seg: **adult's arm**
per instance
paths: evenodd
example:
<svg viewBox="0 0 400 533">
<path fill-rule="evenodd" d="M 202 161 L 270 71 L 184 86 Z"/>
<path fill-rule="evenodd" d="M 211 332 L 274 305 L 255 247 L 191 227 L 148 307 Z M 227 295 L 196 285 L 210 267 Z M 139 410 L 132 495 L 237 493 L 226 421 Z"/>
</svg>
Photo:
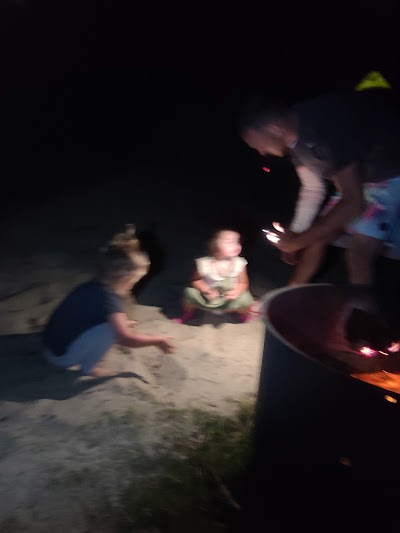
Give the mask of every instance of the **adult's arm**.
<svg viewBox="0 0 400 533">
<path fill-rule="evenodd" d="M 318 219 L 310 228 L 296 237 L 299 248 L 303 248 L 318 241 L 327 240 L 361 214 L 364 208 L 363 184 L 357 164 L 353 163 L 338 171 L 332 178 L 336 187 L 341 194 L 341 199 L 333 209 L 326 215 Z"/>
<path fill-rule="evenodd" d="M 297 165 L 295 169 L 301 183 L 296 203 L 293 218 L 289 228 L 292 232 L 297 233 L 303 232 L 309 228 L 313 222 L 324 199 L 326 194 L 326 189 L 324 181 L 320 176 L 302 165 Z"/>
</svg>

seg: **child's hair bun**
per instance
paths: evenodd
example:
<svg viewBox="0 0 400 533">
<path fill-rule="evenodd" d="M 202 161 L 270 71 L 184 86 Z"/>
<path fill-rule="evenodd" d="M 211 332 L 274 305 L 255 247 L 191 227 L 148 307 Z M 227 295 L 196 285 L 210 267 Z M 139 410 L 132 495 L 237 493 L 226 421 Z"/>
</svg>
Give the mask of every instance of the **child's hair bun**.
<svg viewBox="0 0 400 533">
<path fill-rule="evenodd" d="M 135 252 L 141 251 L 140 242 L 136 235 L 136 228 L 134 224 L 127 224 L 125 232 L 115 234 L 109 243 L 109 246 L 119 247 L 127 253 L 129 254 Z"/>
</svg>

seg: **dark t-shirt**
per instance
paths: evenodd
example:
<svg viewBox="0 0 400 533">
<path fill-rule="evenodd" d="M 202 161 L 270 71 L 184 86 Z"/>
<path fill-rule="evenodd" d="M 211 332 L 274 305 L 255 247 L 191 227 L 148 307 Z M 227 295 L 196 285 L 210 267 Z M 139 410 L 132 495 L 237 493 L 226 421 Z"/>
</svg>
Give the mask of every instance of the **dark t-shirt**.
<svg viewBox="0 0 400 533">
<path fill-rule="evenodd" d="M 92 280 L 82 284 L 73 290 L 56 309 L 51 316 L 44 330 L 43 335 L 44 344 L 48 348 L 56 355 L 63 355 L 71 343 L 80 335 L 87 330 L 99 324 L 107 322 L 110 315 L 119 312 L 123 312 L 123 301 L 121 297 L 111 292 L 107 291 L 103 285 L 97 280 Z"/>
<path fill-rule="evenodd" d="M 362 182 L 377 182 L 400 176 L 400 106 L 391 90 L 381 89 L 380 90 L 353 91 L 330 94 L 294 105 L 294 109 L 299 119 L 299 135 L 297 144 L 291 151 L 292 160 L 295 165 L 303 165 L 326 179 L 331 179 L 339 171 L 351 163 L 358 164 Z"/>
</svg>

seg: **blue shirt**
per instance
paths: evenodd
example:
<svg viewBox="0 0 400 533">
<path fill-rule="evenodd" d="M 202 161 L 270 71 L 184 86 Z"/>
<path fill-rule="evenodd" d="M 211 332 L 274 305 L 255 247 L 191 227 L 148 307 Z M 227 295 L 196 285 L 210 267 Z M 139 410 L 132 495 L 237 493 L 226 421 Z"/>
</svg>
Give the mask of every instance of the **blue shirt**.
<svg viewBox="0 0 400 533">
<path fill-rule="evenodd" d="M 61 303 L 52 314 L 43 332 L 43 339 L 45 346 L 55 354 L 60 356 L 64 354 L 69 346 L 76 338 L 89 329 L 102 323 L 107 322 L 111 314 L 125 311 L 123 310 L 123 299 L 116 294 L 109 291 L 97 280 L 92 280 L 82 284 L 73 290 Z"/>
</svg>

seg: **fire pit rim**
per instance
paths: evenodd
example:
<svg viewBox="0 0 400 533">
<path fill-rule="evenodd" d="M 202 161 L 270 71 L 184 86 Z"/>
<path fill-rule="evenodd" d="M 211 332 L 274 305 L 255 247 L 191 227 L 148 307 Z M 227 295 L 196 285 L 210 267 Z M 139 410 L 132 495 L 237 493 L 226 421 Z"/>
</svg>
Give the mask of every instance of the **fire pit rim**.
<svg viewBox="0 0 400 533">
<path fill-rule="evenodd" d="M 276 297 L 283 293 L 291 292 L 307 287 L 333 287 L 333 284 L 329 283 L 317 283 L 313 284 L 304 284 L 298 285 L 294 287 L 285 287 L 272 290 L 264 299 L 261 307 L 262 311 L 261 314 L 263 322 L 269 332 L 271 332 L 286 346 L 290 348 L 299 354 L 306 356 L 309 359 L 314 361 L 317 363 L 319 362 L 310 356 L 305 352 L 301 350 L 288 341 L 274 326 L 268 316 L 267 309 L 271 301 Z"/>
<path fill-rule="evenodd" d="M 348 380 L 361 381 L 350 374 L 347 375 L 342 373 L 334 368 L 324 364 L 316 358 L 311 356 L 288 341 L 274 326 L 268 316 L 267 310 L 270 303 L 273 299 L 281 294 L 288 292 L 292 292 L 302 288 L 311 287 L 315 288 L 320 287 L 334 287 L 335 285 L 331 283 L 314 283 L 312 284 L 303 284 L 292 287 L 286 287 L 275 289 L 269 292 L 263 300 L 261 307 L 262 313 L 261 312 L 262 319 L 268 333 L 272 334 L 285 346 L 300 355 L 305 357 L 309 361 L 316 365 L 325 369 L 332 373 L 337 374 Z M 400 399 L 400 393 L 394 391 L 365 381 L 362 381 L 364 387 L 370 388 L 381 393 L 389 393 L 390 396 L 395 396 Z"/>
</svg>

